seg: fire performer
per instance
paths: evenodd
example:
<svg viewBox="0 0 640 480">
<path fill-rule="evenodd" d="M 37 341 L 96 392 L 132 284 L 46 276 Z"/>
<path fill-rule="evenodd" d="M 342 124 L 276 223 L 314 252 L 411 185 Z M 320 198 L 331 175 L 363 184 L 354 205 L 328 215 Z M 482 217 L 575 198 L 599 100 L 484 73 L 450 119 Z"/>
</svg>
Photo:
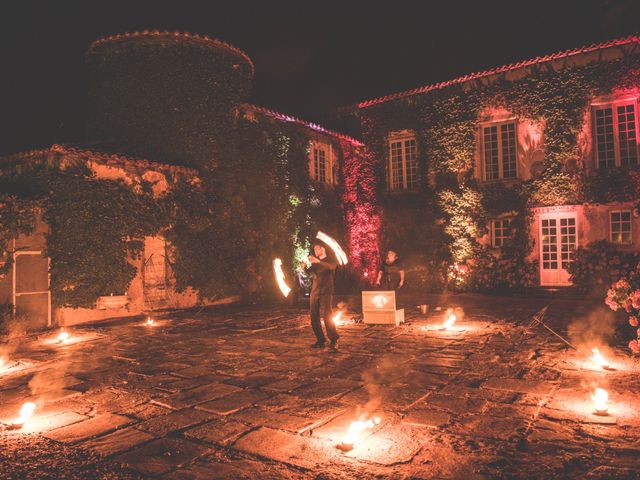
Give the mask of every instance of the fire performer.
<svg viewBox="0 0 640 480">
<path fill-rule="evenodd" d="M 337 265 L 337 260 L 327 254 L 326 248 L 320 243 L 314 243 L 313 248 L 314 254 L 308 257 L 311 264 L 305 271 L 312 277 L 312 283 L 310 297 L 310 309 L 311 325 L 317 340 L 310 348 L 324 348 L 326 341 L 322 326 L 322 320 L 326 328 L 327 336 L 330 341 L 330 346 L 332 350 L 337 350 L 337 344 L 339 336 L 332 318 L 332 300 L 334 288 L 334 276 Z"/>
<path fill-rule="evenodd" d="M 376 283 L 379 286 L 384 290 L 399 290 L 404 284 L 404 280 L 405 274 L 401 260 L 398 256 L 396 251 L 392 250 L 388 250 L 385 261 L 382 264 L 378 272 Z"/>
</svg>

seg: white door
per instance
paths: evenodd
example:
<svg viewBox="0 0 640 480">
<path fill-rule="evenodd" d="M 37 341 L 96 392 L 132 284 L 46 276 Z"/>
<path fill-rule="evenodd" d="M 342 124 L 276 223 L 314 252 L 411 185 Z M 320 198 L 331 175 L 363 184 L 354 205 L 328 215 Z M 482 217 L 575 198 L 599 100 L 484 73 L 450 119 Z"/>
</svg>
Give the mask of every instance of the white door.
<svg viewBox="0 0 640 480">
<path fill-rule="evenodd" d="M 540 285 L 554 285 L 559 286 L 571 284 L 567 268 L 574 259 L 575 250 L 577 246 L 577 218 L 576 213 L 563 213 L 541 214 L 539 218 L 540 232 Z"/>
</svg>

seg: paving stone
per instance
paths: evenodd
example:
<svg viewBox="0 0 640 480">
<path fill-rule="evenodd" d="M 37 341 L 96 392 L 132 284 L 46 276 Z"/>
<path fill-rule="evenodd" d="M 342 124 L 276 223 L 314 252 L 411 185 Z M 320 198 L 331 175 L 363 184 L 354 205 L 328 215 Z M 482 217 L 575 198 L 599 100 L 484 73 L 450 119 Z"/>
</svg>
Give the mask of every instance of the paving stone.
<svg viewBox="0 0 640 480">
<path fill-rule="evenodd" d="M 183 432 L 184 437 L 196 439 L 203 442 L 215 444 L 225 445 L 235 440 L 244 433 L 254 428 L 236 420 L 228 420 L 225 419 L 208 422 L 199 426 L 190 429 Z"/>
<path fill-rule="evenodd" d="M 172 372 L 174 375 L 186 378 L 191 378 L 189 379 L 205 376 L 211 375 L 213 371 L 209 366 L 192 366 L 194 367 L 183 368 L 185 369 L 176 370 Z"/>
<path fill-rule="evenodd" d="M 233 419 L 256 426 L 265 426 L 271 428 L 289 431 L 293 433 L 302 433 L 310 429 L 321 422 L 321 420 L 312 419 L 295 415 L 254 408 L 250 408 L 233 415 Z"/>
<path fill-rule="evenodd" d="M 153 403 L 149 402 L 149 403 L 140 404 L 133 407 L 128 408 L 117 413 L 131 417 L 136 419 L 147 420 L 161 415 L 165 415 L 170 413 L 174 410 L 164 407 L 162 407 Z"/>
<path fill-rule="evenodd" d="M 323 464 L 328 463 L 336 456 L 335 449 L 315 438 L 305 437 L 263 427 L 247 434 L 234 443 L 233 448 L 256 456 L 310 470 L 318 468 Z"/>
<path fill-rule="evenodd" d="M 89 449 L 103 456 L 110 456 L 133 448 L 143 443 L 155 439 L 153 435 L 144 432 L 131 427 L 127 427 L 109 434 L 81 443 L 79 446 L 86 449 Z"/>
<path fill-rule="evenodd" d="M 294 390 L 293 393 L 297 396 L 309 399 L 330 399 L 347 393 L 361 386 L 363 382 L 359 382 L 343 379 L 328 379 Z"/>
<path fill-rule="evenodd" d="M 540 394 L 544 395 L 549 393 L 553 388 L 553 384 L 546 382 L 541 382 L 533 380 L 525 380 L 510 378 L 491 378 L 482 384 L 483 388 L 509 391 L 511 392 Z"/>
<path fill-rule="evenodd" d="M 431 409 L 411 409 L 408 413 L 402 420 L 405 424 L 423 427 L 439 427 L 447 424 L 450 420 L 450 415 L 444 412 Z"/>
<path fill-rule="evenodd" d="M 92 418 L 60 428 L 44 434 L 44 436 L 50 439 L 65 443 L 75 443 L 85 439 L 100 435 L 116 429 L 131 422 L 129 418 L 123 416 L 111 414 L 103 414 Z"/>
<path fill-rule="evenodd" d="M 345 454 L 355 459 L 381 465 L 392 465 L 404 463 L 411 461 L 421 448 L 420 444 L 413 438 L 410 431 L 401 426 L 396 426 L 383 429 L 367 437 L 361 441 L 355 444 L 353 449 Z"/>
<path fill-rule="evenodd" d="M 130 466 L 141 473 L 149 475 L 160 475 L 189 463 L 193 461 L 208 451 L 206 447 L 197 444 L 186 440 L 166 437 L 148 443 L 115 457 L 117 460 Z"/>
<path fill-rule="evenodd" d="M 154 399 L 153 402 L 161 406 L 177 410 L 198 405 L 242 390 L 240 388 L 226 384 L 216 382 L 182 392 L 173 394 L 161 399 Z"/>
<path fill-rule="evenodd" d="M 208 412 L 210 412 L 221 415 L 228 415 L 238 411 L 268 397 L 267 393 L 255 390 L 248 390 L 239 392 L 208 402 L 198 405 L 197 408 Z"/>
<path fill-rule="evenodd" d="M 266 391 L 283 392 L 283 393 L 290 392 L 307 384 L 312 382 L 293 379 L 285 379 L 274 382 L 268 384 L 261 387 L 262 390 Z"/>
<path fill-rule="evenodd" d="M 173 411 L 166 415 L 157 416 L 142 422 L 135 425 L 135 428 L 152 434 L 158 437 L 164 436 L 171 432 L 188 428 L 192 426 L 212 419 L 212 415 L 202 411 L 189 408 L 177 411 Z"/>
</svg>

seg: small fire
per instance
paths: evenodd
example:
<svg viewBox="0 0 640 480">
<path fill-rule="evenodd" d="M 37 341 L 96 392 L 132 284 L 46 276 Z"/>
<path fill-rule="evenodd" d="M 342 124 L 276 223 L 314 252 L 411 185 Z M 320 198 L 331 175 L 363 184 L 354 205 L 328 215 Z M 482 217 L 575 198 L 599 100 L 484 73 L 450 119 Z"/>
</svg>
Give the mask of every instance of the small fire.
<svg viewBox="0 0 640 480">
<path fill-rule="evenodd" d="M 146 323 L 147 326 L 151 326 L 154 325 L 155 321 L 154 320 L 151 316 L 148 316 L 145 323 Z"/>
<path fill-rule="evenodd" d="M 12 422 L 11 428 L 16 429 L 22 428 L 32 417 L 36 407 L 36 404 L 32 402 L 27 402 L 22 405 L 20 410 L 19 417 Z"/>
<path fill-rule="evenodd" d="M 610 366 L 607 360 L 603 357 L 598 348 L 593 348 L 592 351 L 593 355 L 590 358 L 591 362 L 592 361 L 601 367 L 601 368 L 606 369 Z"/>
<path fill-rule="evenodd" d="M 63 331 L 62 329 L 57 337 L 58 344 L 59 343 L 65 343 L 70 337 L 69 333 L 67 332 L 63 329 Z"/>
<path fill-rule="evenodd" d="M 349 262 L 347 256 L 339 244 L 331 237 L 320 231 L 317 232 L 316 238 L 320 240 L 329 246 L 334 252 L 340 265 L 345 265 Z"/>
<path fill-rule="evenodd" d="M 274 273 L 279 287 L 284 296 L 287 297 L 291 291 L 291 289 L 286 283 L 284 273 L 282 269 L 282 262 L 280 258 L 275 258 L 273 262 Z"/>
<path fill-rule="evenodd" d="M 385 306 L 385 305 L 388 301 L 387 297 L 383 295 L 377 295 L 372 298 L 372 302 L 377 308 L 381 308 Z"/>
<path fill-rule="evenodd" d="M 600 388 L 596 388 L 594 394 L 592 394 L 591 398 L 594 402 L 595 412 L 598 415 L 606 415 L 608 410 L 607 404 L 608 402 L 608 392 L 604 389 Z"/>
<path fill-rule="evenodd" d="M 340 309 L 332 318 L 335 325 L 337 326 L 341 325 L 345 325 L 347 322 L 342 317 L 342 312 Z"/>
<path fill-rule="evenodd" d="M 452 312 L 448 312 L 450 313 L 447 313 L 446 317 L 441 327 L 445 330 L 449 330 L 454 324 L 457 320 L 457 315 Z"/>
<path fill-rule="evenodd" d="M 372 428 L 381 422 L 381 418 L 376 416 L 371 419 L 365 420 L 360 420 L 352 422 L 349 427 L 347 433 L 343 438 L 341 442 L 338 446 L 341 450 L 350 451 L 358 441 L 360 441 L 364 431 Z"/>
</svg>

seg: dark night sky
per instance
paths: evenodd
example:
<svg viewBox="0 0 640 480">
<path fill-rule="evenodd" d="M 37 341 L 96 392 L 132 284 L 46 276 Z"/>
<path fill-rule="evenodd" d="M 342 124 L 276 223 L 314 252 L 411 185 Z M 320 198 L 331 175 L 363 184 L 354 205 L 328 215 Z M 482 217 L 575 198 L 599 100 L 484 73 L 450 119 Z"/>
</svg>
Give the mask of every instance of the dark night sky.
<svg viewBox="0 0 640 480">
<path fill-rule="evenodd" d="M 640 29 L 640 0 L 441 1 L 322 1 L 316 2 L 252 1 L 96 1 L 48 0 L 44 1 L 3 2 L 0 24 L 0 153 L 47 146 L 55 142 L 75 141 L 82 136 L 85 95 L 83 53 L 92 40 L 112 33 L 157 28 L 205 34 L 227 41 L 247 52 L 257 66 L 251 102 L 312 119 L 331 108 L 535 56 L 626 35 Z"/>
</svg>

